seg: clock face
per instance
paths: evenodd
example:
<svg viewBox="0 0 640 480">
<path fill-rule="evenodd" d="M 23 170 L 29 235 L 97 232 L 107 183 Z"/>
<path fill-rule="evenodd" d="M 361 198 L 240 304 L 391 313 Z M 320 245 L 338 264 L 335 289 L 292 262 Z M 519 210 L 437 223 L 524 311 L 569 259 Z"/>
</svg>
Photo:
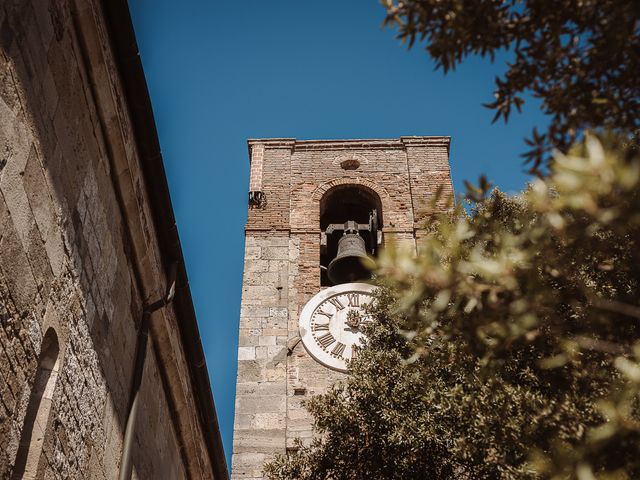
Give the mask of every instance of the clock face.
<svg viewBox="0 0 640 480">
<path fill-rule="evenodd" d="M 308 352 L 319 362 L 330 368 L 344 372 L 348 370 L 347 361 L 355 357 L 363 336 L 361 328 L 364 323 L 372 321 L 371 317 L 366 311 L 365 306 L 374 301 L 374 286 L 363 283 L 347 283 L 325 289 L 314 296 L 305 306 L 301 313 L 299 321 L 300 336 Z"/>
</svg>

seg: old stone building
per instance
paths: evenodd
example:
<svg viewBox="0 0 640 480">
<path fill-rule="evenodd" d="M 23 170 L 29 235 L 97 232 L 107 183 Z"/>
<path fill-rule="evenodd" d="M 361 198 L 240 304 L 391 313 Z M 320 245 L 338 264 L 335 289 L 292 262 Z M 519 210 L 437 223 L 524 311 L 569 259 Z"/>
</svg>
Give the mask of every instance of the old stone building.
<svg viewBox="0 0 640 480">
<path fill-rule="evenodd" d="M 361 282 L 360 259 L 376 254 L 389 241 L 415 248 L 424 234 L 425 220 L 436 211 L 443 211 L 452 191 L 448 158 L 450 138 L 425 136 L 378 140 L 333 140 L 257 139 L 249 141 L 251 172 L 239 341 L 232 479 L 263 479 L 262 465 L 277 453 L 283 453 L 294 447 L 295 437 L 308 442 L 312 435 L 311 419 L 300 403 L 310 396 L 322 392 L 346 374 L 349 359 L 357 354 L 360 322 L 366 321 L 366 309 L 361 308 L 371 300 L 371 286 Z M 433 201 L 439 189 L 442 194 L 439 201 Z"/>
<path fill-rule="evenodd" d="M 150 104 L 126 0 L 7 0 L 0 3 L 0 478 L 112 479 L 128 477 L 122 458 L 130 458 L 135 479 L 225 479 L 227 473 L 208 375 L 175 224 Z M 147 357 L 143 369 L 135 370 L 134 359 Z"/>
</svg>

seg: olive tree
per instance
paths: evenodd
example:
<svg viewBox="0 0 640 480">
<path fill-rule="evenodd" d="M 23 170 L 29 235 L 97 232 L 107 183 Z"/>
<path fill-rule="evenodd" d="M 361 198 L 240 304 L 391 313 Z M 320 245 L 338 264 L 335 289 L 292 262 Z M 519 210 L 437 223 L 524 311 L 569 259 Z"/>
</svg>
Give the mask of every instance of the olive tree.
<svg viewBox="0 0 640 480">
<path fill-rule="evenodd" d="M 468 56 L 473 54 L 493 59 L 499 51 L 510 52 L 506 72 L 495 80 L 494 99 L 486 105 L 495 111 L 494 121 L 502 117 L 506 121 L 514 108 L 519 111 L 524 103 L 524 94 L 529 93 L 541 100 L 542 108 L 551 117 L 548 131 L 534 131 L 527 142 L 531 148 L 524 155 L 536 170 L 552 148 L 567 149 L 585 129 L 606 128 L 637 137 L 640 131 L 640 7 L 637 1 L 617 0 L 382 0 L 387 10 L 386 24 L 396 28 L 399 37 L 410 46 L 424 41 L 426 51 L 444 72 L 454 68 Z"/>
<path fill-rule="evenodd" d="M 379 321 L 368 329 L 368 341 L 347 379 L 325 394 L 313 398 L 307 405 L 314 417 L 317 436 L 313 443 L 279 458 L 265 467 L 271 478 L 302 479 L 428 478 L 433 479 L 553 479 L 640 478 L 640 244 L 640 156 L 637 149 L 623 147 L 613 137 L 603 142 L 592 136 L 565 155 L 557 153 L 546 178 L 534 181 L 523 194 L 510 198 L 495 190 L 487 197 L 476 191 L 469 214 L 463 207 L 431 221 L 431 233 L 421 245 L 418 255 L 388 246 L 379 260 L 380 295 L 373 313 Z"/>
</svg>

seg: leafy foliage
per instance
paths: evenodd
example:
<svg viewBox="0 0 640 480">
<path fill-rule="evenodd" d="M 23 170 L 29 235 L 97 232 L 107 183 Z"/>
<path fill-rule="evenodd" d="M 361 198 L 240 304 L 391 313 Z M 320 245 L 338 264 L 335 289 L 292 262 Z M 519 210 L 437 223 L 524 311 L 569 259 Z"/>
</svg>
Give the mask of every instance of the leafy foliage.
<svg viewBox="0 0 640 480">
<path fill-rule="evenodd" d="M 416 42 L 426 41 L 426 50 L 440 68 L 447 72 L 472 53 L 493 59 L 498 51 L 507 50 L 514 54 L 503 77 L 496 78 L 495 100 L 486 106 L 496 111 L 494 122 L 501 117 L 507 121 L 513 108 L 519 111 L 524 103 L 523 94 L 528 91 L 541 100 L 544 111 L 552 117 L 548 131 L 539 133 L 535 130 L 527 142 L 532 149 L 523 155 L 537 168 L 553 146 L 565 151 L 585 128 L 606 128 L 637 135 L 640 131 L 640 75 L 640 7 L 638 3 L 624 0 L 382 0 L 387 10 L 386 24 L 397 27 L 399 37 L 411 47 Z"/>
<path fill-rule="evenodd" d="M 373 312 L 380 322 L 369 327 L 367 346 L 352 364 L 352 374 L 342 383 L 308 403 L 319 436 L 310 444 L 265 466 L 267 474 L 273 479 L 421 479 L 640 479 L 640 245 L 640 156 L 637 150 L 623 148 L 615 138 L 604 139 L 605 149 L 596 137 L 589 137 L 567 155 L 556 154 L 548 178 L 536 180 L 522 195 L 510 198 L 497 191 L 474 201 L 470 213 L 461 208 L 434 221 L 417 257 L 411 252 L 387 247 L 379 263 L 378 277 L 385 280 Z"/>
</svg>

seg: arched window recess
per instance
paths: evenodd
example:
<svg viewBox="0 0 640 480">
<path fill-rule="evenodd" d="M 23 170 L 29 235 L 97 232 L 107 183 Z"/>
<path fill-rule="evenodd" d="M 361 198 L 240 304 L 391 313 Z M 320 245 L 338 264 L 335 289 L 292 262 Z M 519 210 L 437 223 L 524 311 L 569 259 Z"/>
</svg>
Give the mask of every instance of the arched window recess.
<svg viewBox="0 0 640 480">
<path fill-rule="evenodd" d="M 367 279 L 371 276 L 366 266 L 369 257 L 375 257 L 382 242 L 382 208 L 379 196 L 372 190 L 361 185 L 352 185 L 347 184 L 334 187 L 325 193 L 320 202 L 321 254 L 320 262 L 321 268 L 321 285 L 325 286 L 342 283 Z"/>
<path fill-rule="evenodd" d="M 12 478 L 17 479 L 31 480 L 36 478 L 41 455 L 47 430 L 60 363 L 60 349 L 57 334 L 53 328 L 49 328 L 46 332 L 42 342 L 42 346 L 38 361 L 38 365 L 24 420 Z"/>
</svg>

